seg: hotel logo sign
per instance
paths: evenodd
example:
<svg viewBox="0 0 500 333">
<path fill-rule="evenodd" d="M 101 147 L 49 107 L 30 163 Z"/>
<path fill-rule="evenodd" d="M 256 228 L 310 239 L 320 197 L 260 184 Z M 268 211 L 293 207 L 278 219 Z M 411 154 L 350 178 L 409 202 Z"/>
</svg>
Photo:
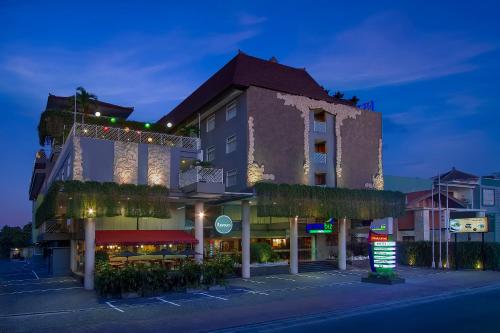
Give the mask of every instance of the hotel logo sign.
<svg viewBox="0 0 500 333">
<path fill-rule="evenodd" d="M 229 216 L 225 215 L 220 215 L 215 221 L 214 226 L 216 231 L 221 234 L 226 234 L 230 233 L 233 228 L 233 222 L 232 220 Z"/>
</svg>

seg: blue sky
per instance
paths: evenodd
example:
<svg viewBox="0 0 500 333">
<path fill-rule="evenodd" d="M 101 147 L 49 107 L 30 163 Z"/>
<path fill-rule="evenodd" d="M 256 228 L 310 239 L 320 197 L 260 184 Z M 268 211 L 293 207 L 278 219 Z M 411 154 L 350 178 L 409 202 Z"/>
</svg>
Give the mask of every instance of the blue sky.
<svg viewBox="0 0 500 333">
<path fill-rule="evenodd" d="M 306 68 L 320 83 L 332 91 L 341 90 L 348 96 L 356 95 L 363 101 L 374 100 L 377 110 L 384 114 L 384 166 L 386 174 L 428 177 L 453 166 L 472 173 L 485 174 L 500 170 L 499 126 L 500 26 L 498 22 L 499 4 L 492 1 L 461 3 L 454 1 L 435 3 L 388 1 L 328 1 L 278 2 L 194 1 L 185 6 L 180 2 L 140 1 L 72 2 L 0 0 L 0 108 L 3 120 L 0 124 L 0 136 L 5 148 L 0 170 L 1 183 L 0 194 L 1 224 L 21 225 L 31 220 L 31 210 L 27 194 L 34 156 L 38 147 L 36 129 L 40 112 L 44 109 L 48 92 L 58 95 L 72 95 L 76 86 L 84 86 L 102 100 L 135 108 L 134 120 L 157 121 L 240 50 L 265 59 L 276 56 L 281 63 Z"/>
</svg>

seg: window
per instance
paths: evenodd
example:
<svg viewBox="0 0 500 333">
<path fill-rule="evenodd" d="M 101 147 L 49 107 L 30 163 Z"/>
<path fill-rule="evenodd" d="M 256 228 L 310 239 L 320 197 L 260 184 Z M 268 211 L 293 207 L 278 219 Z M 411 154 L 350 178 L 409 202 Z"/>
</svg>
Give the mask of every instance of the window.
<svg viewBox="0 0 500 333">
<path fill-rule="evenodd" d="M 231 135 L 233 136 L 227 137 L 226 142 L 226 153 L 228 154 L 236 150 L 237 143 L 236 140 L 236 135 Z"/>
<path fill-rule="evenodd" d="M 236 102 L 232 102 L 226 106 L 226 121 L 227 121 L 236 117 L 237 111 L 237 106 Z"/>
<path fill-rule="evenodd" d="M 206 121 L 206 131 L 209 132 L 215 129 L 215 114 L 210 116 L 209 116 Z"/>
<path fill-rule="evenodd" d="M 212 147 L 208 147 L 206 151 L 206 161 L 209 162 L 213 161 L 215 158 L 215 146 L 210 146 Z"/>
<path fill-rule="evenodd" d="M 233 170 L 227 171 L 226 178 L 226 187 L 231 187 L 236 185 L 237 181 L 237 172 L 234 168 Z"/>
<path fill-rule="evenodd" d="M 490 189 L 484 188 L 483 191 L 483 206 L 494 206 L 495 204 L 495 193 L 494 189 Z"/>
<path fill-rule="evenodd" d="M 318 153 L 326 153 L 326 142 L 322 141 L 323 142 L 316 142 L 315 145 L 315 152 Z"/>
<path fill-rule="evenodd" d="M 326 185 L 326 174 L 324 173 L 316 173 L 315 176 L 315 185 L 319 185 L 322 186 Z"/>
</svg>

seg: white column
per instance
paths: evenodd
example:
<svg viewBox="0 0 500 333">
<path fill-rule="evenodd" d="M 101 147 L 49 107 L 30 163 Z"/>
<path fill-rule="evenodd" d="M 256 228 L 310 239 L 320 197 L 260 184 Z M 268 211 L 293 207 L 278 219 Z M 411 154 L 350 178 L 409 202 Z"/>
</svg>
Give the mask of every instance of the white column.
<svg viewBox="0 0 500 333">
<path fill-rule="evenodd" d="M 197 262 L 203 262 L 204 242 L 203 228 L 204 210 L 204 203 L 200 201 L 195 203 L 195 237 L 198 242 L 195 247 L 195 253 L 196 251 L 195 258 Z"/>
<path fill-rule="evenodd" d="M 344 218 L 339 220 L 338 242 L 338 266 L 339 270 L 346 270 L 346 218 Z"/>
<path fill-rule="evenodd" d="M 72 272 L 76 272 L 76 253 L 77 255 L 76 246 L 76 240 L 70 240 L 70 268 Z"/>
<path fill-rule="evenodd" d="M 296 218 L 290 219 L 290 269 L 290 274 L 298 274 L 298 217 L 294 217 Z"/>
<path fill-rule="evenodd" d="M 248 200 L 243 200 L 241 206 L 242 212 L 241 217 L 242 215 L 242 278 L 250 278 L 250 206 Z"/>
<path fill-rule="evenodd" d="M 94 280 L 95 258 L 95 218 L 87 218 L 85 221 L 85 264 L 84 287 L 87 290 L 94 290 Z"/>
<path fill-rule="evenodd" d="M 317 236 L 313 234 L 312 236 L 311 234 L 311 259 L 312 261 L 316 261 L 317 257 Z"/>
</svg>

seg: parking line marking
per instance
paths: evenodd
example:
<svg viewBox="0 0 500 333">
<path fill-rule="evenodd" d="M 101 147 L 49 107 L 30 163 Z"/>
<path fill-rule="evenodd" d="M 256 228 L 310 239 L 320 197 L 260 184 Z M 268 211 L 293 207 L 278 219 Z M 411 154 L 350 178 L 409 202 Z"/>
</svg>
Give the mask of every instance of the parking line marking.
<svg viewBox="0 0 500 333">
<path fill-rule="evenodd" d="M 59 288 L 41 289 L 37 290 L 19 291 L 7 293 L 4 293 L 0 294 L 0 296 L 3 296 L 16 294 L 33 293 L 40 292 L 57 291 L 62 290 L 79 289 L 83 289 L 83 287 L 69 287 L 65 288 Z"/>
<path fill-rule="evenodd" d="M 105 302 L 108 306 L 115 310 L 124 313 L 122 312 L 126 312 L 125 311 L 115 306 L 109 302 Z"/>
<path fill-rule="evenodd" d="M 252 294 L 257 294 L 262 295 L 269 296 L 269 294 L 264 292 L 257 291 L 244 289 L 233 289 L 236 290 L 242 291 Z"/>
<path fill-rule="evenodd" d="M 295 280 L 293 279 L 284 278 L 280 277 L 272 276 L 268 276 L 265 278 L 270 279 L 277 279 L 282 280 L 295 282 Z"/>
<path fill-rule="evenodd" d="M 221 300 L 227 301 L 228 299 L 221 297 L 215 296 L 205 293 L 195 293 L 197 294 L 209 297 L 214 298 Z"/>
<path fill-rule="evenodd" d="M 37 280 L 39 280 L 39 276 L 37 274 L 33 269 L 32 272 L 35 276 Z"/>
<path fill-rule="evenodd" d="M 35 285 L 48 284 L 52 284 L 68 282 L 77 282 L 73 279 L 68 279 L 49 281 L 45 281 L 41 280 L 39 281 L 32 279 L 28 280 L 31 281 L 38 281 L 36 282 L 32 282 L 16 283 L 12 283 L 0 284 L 0 287 L 11 286 L 18 286 Z"/>
<path fill-rule="evenodd" d="M 246 279 L 242 279 L 242 281 L 253 283 L 262 284 L 266 283 L 262 281 L 261 281 Z"/>
<path fill-rule="evenodd" d="M 169 301 L 166 300 L 161 297 L 157 297 L 155 298 L 161 301 L 161 302 L 170 304 L 175 306 L 180 307 L 180 305 L 176 303 Z"/>
</svg>

